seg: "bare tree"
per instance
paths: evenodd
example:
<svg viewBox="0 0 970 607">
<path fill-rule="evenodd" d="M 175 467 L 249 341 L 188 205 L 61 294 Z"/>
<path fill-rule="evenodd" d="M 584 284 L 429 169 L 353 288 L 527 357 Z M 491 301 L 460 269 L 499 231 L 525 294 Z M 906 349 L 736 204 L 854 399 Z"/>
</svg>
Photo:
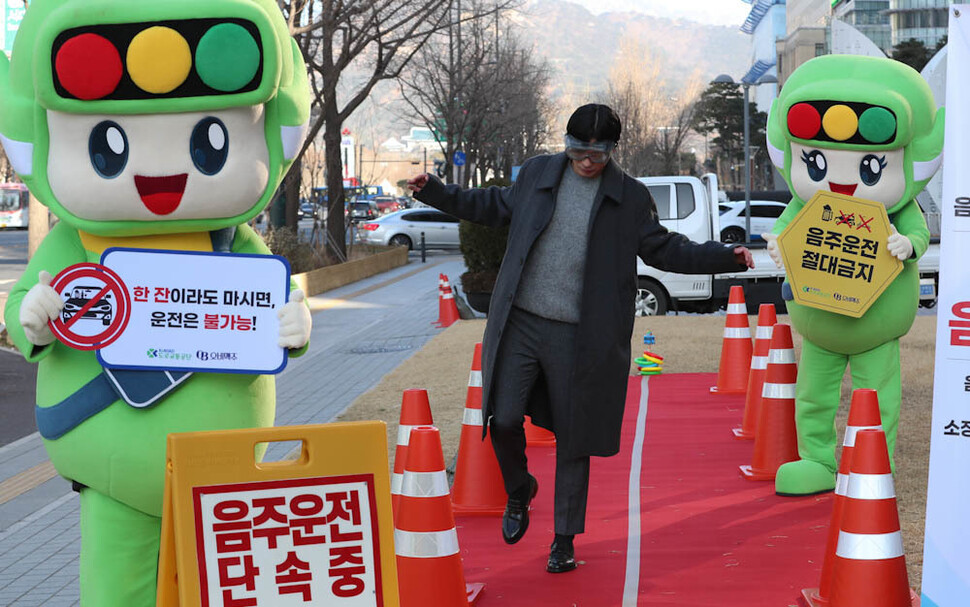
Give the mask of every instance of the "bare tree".
<svg viewBox="0 0 970 607">
<path fill-rule="evenodd" d="M 608 82 L 608 88 L 604 101 L 617 112 L 623 124 L 622 142 L 615 154 L 618 163 L 633 175 L 676 174 L 680 171 L 681 151 L 694 119 L 696 100 L 701 89 L 701 79 L 696 73 L 681 91 L 669 91 L 662 76 L 660 62 L 656 61 L 648 48 L 638 40 L 627 38 L 622 41 Z"/>
<path fill-rule="evenodd" d="M 656 126 L 665 126 L 664 121 L 666 97 L 664 81 L 662 77 L 660 62 L 656 61 L 648 48 L 638 40 L 627 37 L 622 40 L 609 79 L 605 102 L 615 110 L 623 123 L 622 143 L 615 152 L 616 161 L 627 171 L 636 176 L 649 174 L 654 167 L 657 150 Z"/>
<path fill-rule="evenodd" d="M 670 175 L 681 174 L 681 156 L 684 143 L 689 136 L 696 112 L 696 103 L 702 88 L 702 81 L 699 75 L 695 73 L 678 97 L 672 97 L 668 99 L 668 104 L 663 108 L 659 117 L 664 123 L 656 127 L 655 142 L 654 146 L 657 155 L 658 165 L 655 170 L 664 175 Z"/>
<path fill-rule="evenodd" d="M 446 160 L 445 171 L 450 178 L 454 151 L 465 151 L 469 169 L 460 182 L 478 184 L 478 176 L 492 174 L 508 178 L 513 165 L 536 153 L 546 134 L 550 105 L 546 95 L 550 78 L 546 61 L 537 61 L 533 53 L 523 47 L 508 27 L 503 27 L 497 14 L 494 20 L 477 20 L 468 24 L 464 38 L 459 42 L 454 36 L 439 36 L 424 48 L 400 80 L 402 97 L 408 108 L 406 116 L 422 122 L 435 132 Z"/>
<path fill-rule="evenodd" d="M 343 166 L 340 151 L 341 133 L 344 123 L 370 94 L 376 84 L 383 80 L 396 78 L 434 33 L 445 30 L 453 23 L 478 17 L 508 5 L 514 0 L 489 0 L 489 4 L 462 11 L 461 0 L 277 0 L 301 49 L 309 70 L 313 96 L 311 120 L 304 152 L 322 129 L 324 142 L 328 204 L 328 242 L 338 257 L 345 258 Z M 299 179 L 302 150 L 286 179 L 288 222 L 295 224 L 298 186 L 294 181 Z"/>
</svg>

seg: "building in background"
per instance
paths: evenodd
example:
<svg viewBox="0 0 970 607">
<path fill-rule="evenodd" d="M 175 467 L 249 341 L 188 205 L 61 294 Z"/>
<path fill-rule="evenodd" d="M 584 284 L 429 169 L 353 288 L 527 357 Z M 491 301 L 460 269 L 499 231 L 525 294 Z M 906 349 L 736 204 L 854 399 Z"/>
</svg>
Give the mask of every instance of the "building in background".
<svg viewBox="0 0 970 607">
<path fill-rule="evenodd" d="M 888 14 L 891 20 L 892 44 L 896 45 L 911 38 L 921 41 L 928 49 L 934 49 L 942 38 L 947 34 L 948 20 L 948 7 L 953 4 L 954 0 L 890 0 Z"/>
<path fill-rule="evenodd" d="M 763 75 L 768 74 L 778 77 L 776 42 L 785 37 L 786 27 L 786 0 L 743 0 L 752 5 L 747 19 L 741 27 L 742 32 L 752 35 L 751 56 L 751 64 L 747 73 L 742 77 L 742 81 L 751 84 L 757 82 Z M 752 88 L 752 100 L 760 111 L 768 112 L 772 101 L 777 95 L 777 84 L 765 84 Z"/>
<path fill-rule="evenodd" d="M 891 54 L 894 45 L 889 13 L 890 5 L 890 0 L 834 0 L 832 7 L 832 17 L 850 25 L 868 38 L 887 56 Z"/>
<path fill-rule="evenodd" d="M 782 85 L 787 78 L 799 65 L 812 58 L 828 53 L 828 27 L 831 16 L 831 5 L 829 0 L 786 0 L 786 37 L 778 42 L 776 48 L 778 57 L 777 62 L 778 79 Z"/>
</svg>

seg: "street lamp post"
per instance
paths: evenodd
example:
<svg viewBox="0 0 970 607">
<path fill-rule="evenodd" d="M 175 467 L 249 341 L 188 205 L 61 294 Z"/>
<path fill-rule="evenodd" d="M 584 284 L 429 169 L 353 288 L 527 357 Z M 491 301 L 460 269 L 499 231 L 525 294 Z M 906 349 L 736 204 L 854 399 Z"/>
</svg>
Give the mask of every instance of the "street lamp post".
<svg viewBox="0 0 970 607">
<path fill-rule="evenodd" d="M 751 238 L 750 193 L 751 182 L 750 132 L 749 90 L 751 86 L 757 86 L 763 84 L 770 84 L 778 82 L 777 78 L 770 74 L 764 74 L 756 81 L 752 83 L 742 79 L 740 83 L 743 89 L 743 140 L 745 207 L 745 242 L 750 244 Z M 733 78 L 725 73 L 716 77 L 713 82 L 718 83 L 735 84 Z"/>
</svg>

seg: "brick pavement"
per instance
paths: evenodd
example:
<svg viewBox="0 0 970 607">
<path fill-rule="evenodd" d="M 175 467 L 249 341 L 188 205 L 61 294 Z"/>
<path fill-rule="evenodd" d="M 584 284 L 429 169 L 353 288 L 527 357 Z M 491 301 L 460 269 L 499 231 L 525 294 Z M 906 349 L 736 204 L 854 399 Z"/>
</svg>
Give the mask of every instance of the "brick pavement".
<svg viewBox="0 0 970 607">
<path fill-rule="evenodd" d="M 309 299 L 314 319 L 310 350 L 300 358 L 290 360 L 277 382 L 277 426 L 329 422 L 440 331 L 432 323 L 438 318 L 437 273 L 444 272 L 454 284 L 464 268 L 459 255 L 432 253 L 424 265 L 413 253 L 409 265 Z M 64 607 L 79 605 L 78 556 L 80 545 L 78 496 L 61 477 L 50 478 L 50 466 L 37 433 L 0 448 L 0 606 L 21 607 Z M 266 457 L 277 460 L 285 454 L 286 444 L 273 444 Z"/>
</svg>

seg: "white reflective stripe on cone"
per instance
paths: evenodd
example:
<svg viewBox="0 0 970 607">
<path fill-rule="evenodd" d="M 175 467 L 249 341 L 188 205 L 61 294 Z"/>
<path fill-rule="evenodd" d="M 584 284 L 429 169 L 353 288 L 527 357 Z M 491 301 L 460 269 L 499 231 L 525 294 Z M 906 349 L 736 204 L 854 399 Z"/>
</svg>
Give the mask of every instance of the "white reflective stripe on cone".
<svg viewBox="0 0 970 607">
<path fill-rule="evenodd" d="M 847 491 L 849 476 L 841 473 L 837 473 L 836 485 L 834 490 L 836 495 L 845 496 Z"/>
<path fill-rule="evenodd" d="M 413 532 L 394 529 L 394 535 L 395 551 L 397 556 L 411 558 L 439 558 L 458 554 L 459 550 L 458 539 L 456 529 L 453 528 L 445 531 L 429 532 Z"/>
<path fill-rule="evenodd" d="M 843 446 L 850 447 L 854 447 L 857 433 L 862 430 L 872 429 L 881 430 L 883 429 L 881 425 L 876 425 L 874 426 L 847 426 L 845 435 L 844 437 Z"/>
<path fill-rule="evenodd" d="M 466 408 L 464 409 L 463 420 L 463 425 L 483 426 L 483 418 L 481 409 Z"/>
<path fill-rule="evenodd" d="M 429 497 L 439 497 L 446 496 L 450 494 L 448 482 L 445 470 L 430 472 L 414 472 L 406 470 L 403 475 L 403 479 L 401 487 L 400 495 L 407 497 L 422 498 Z"/>
<path fill-rule="evenodd" d="M 767 383 L 767 382 L 763 384 L 762 398 L 783 399 L 795 399 L 795 384 L 787 384 Z"/>
<path fill-rule="evenodd" d="M 409 441 L 410 431 L 414 428 L 419 426 L 409 425 L 399 425 L 398 430 L 397 445 L 402 446 L 409 446 Z"/>
<path fill-rule="evenodd" d="M 840 557 L 855 560 L 880 560 L 896 558 L 904 556 L 902 537 L 900 531 L 883 534 L 855 534 L 840 530 L 836 554 Z"/>
<path fill-rule="evenodd" d="M 751 361 L 751 369 L 762 370 L 766 370 L 768 361 L 768 356 L 752 356 Z"/>
<path fill-rule="evenodd" d="M 731 303 L 727 305 L 727 314 L 740 314 L 747 315 L 747 309 L 745 304 L 737 303 Z"/>
<path fill-rule="evenodd" d="M 773 331 L 773 327 L 769 326 L 756 326 L 756 339 L 761 340 L 770 340 L 772 336 Z"/>
<path fill-rule="evenodd" d="M 769 364 L 794 364 L 796 363 L 794 350 L 789 348 L 785 348 L 783 349 L 773 349 L 769 351 L 768 360 Z"/>
<path fill-rule="evenodd" d="M 453 299 L 454 297 L 453 293 L 449 291 L 446 291 L 442 296 L 443 299 Z"/>
<path fill-rule="evenodd" d="M 403 480 L 403 473 L 392 473 L 391 478 L 391 494 L 400 494 Z"/>
<path fill-rule="evenodd" d="M 734 327 L 725 327 L 723 337 L 732 339 L 745 338 L 750 339 L 750 332 L 749 328 L 741 327 L 740 328 Z"/>
<path fill-rule="evenodd" d="M 846 496 L 851 499 L 866 500 L 879 500 L 895 498 L 894 484 L 892 474 L 863 474 L 852 472 L 849 479 Z"/>
<path fill-rule="evenodd" d="M 482 387 L 482 372 L 479 370 L 471 370 L 470 373 L 468 383 L 468 387 Z"/>
</svg>

